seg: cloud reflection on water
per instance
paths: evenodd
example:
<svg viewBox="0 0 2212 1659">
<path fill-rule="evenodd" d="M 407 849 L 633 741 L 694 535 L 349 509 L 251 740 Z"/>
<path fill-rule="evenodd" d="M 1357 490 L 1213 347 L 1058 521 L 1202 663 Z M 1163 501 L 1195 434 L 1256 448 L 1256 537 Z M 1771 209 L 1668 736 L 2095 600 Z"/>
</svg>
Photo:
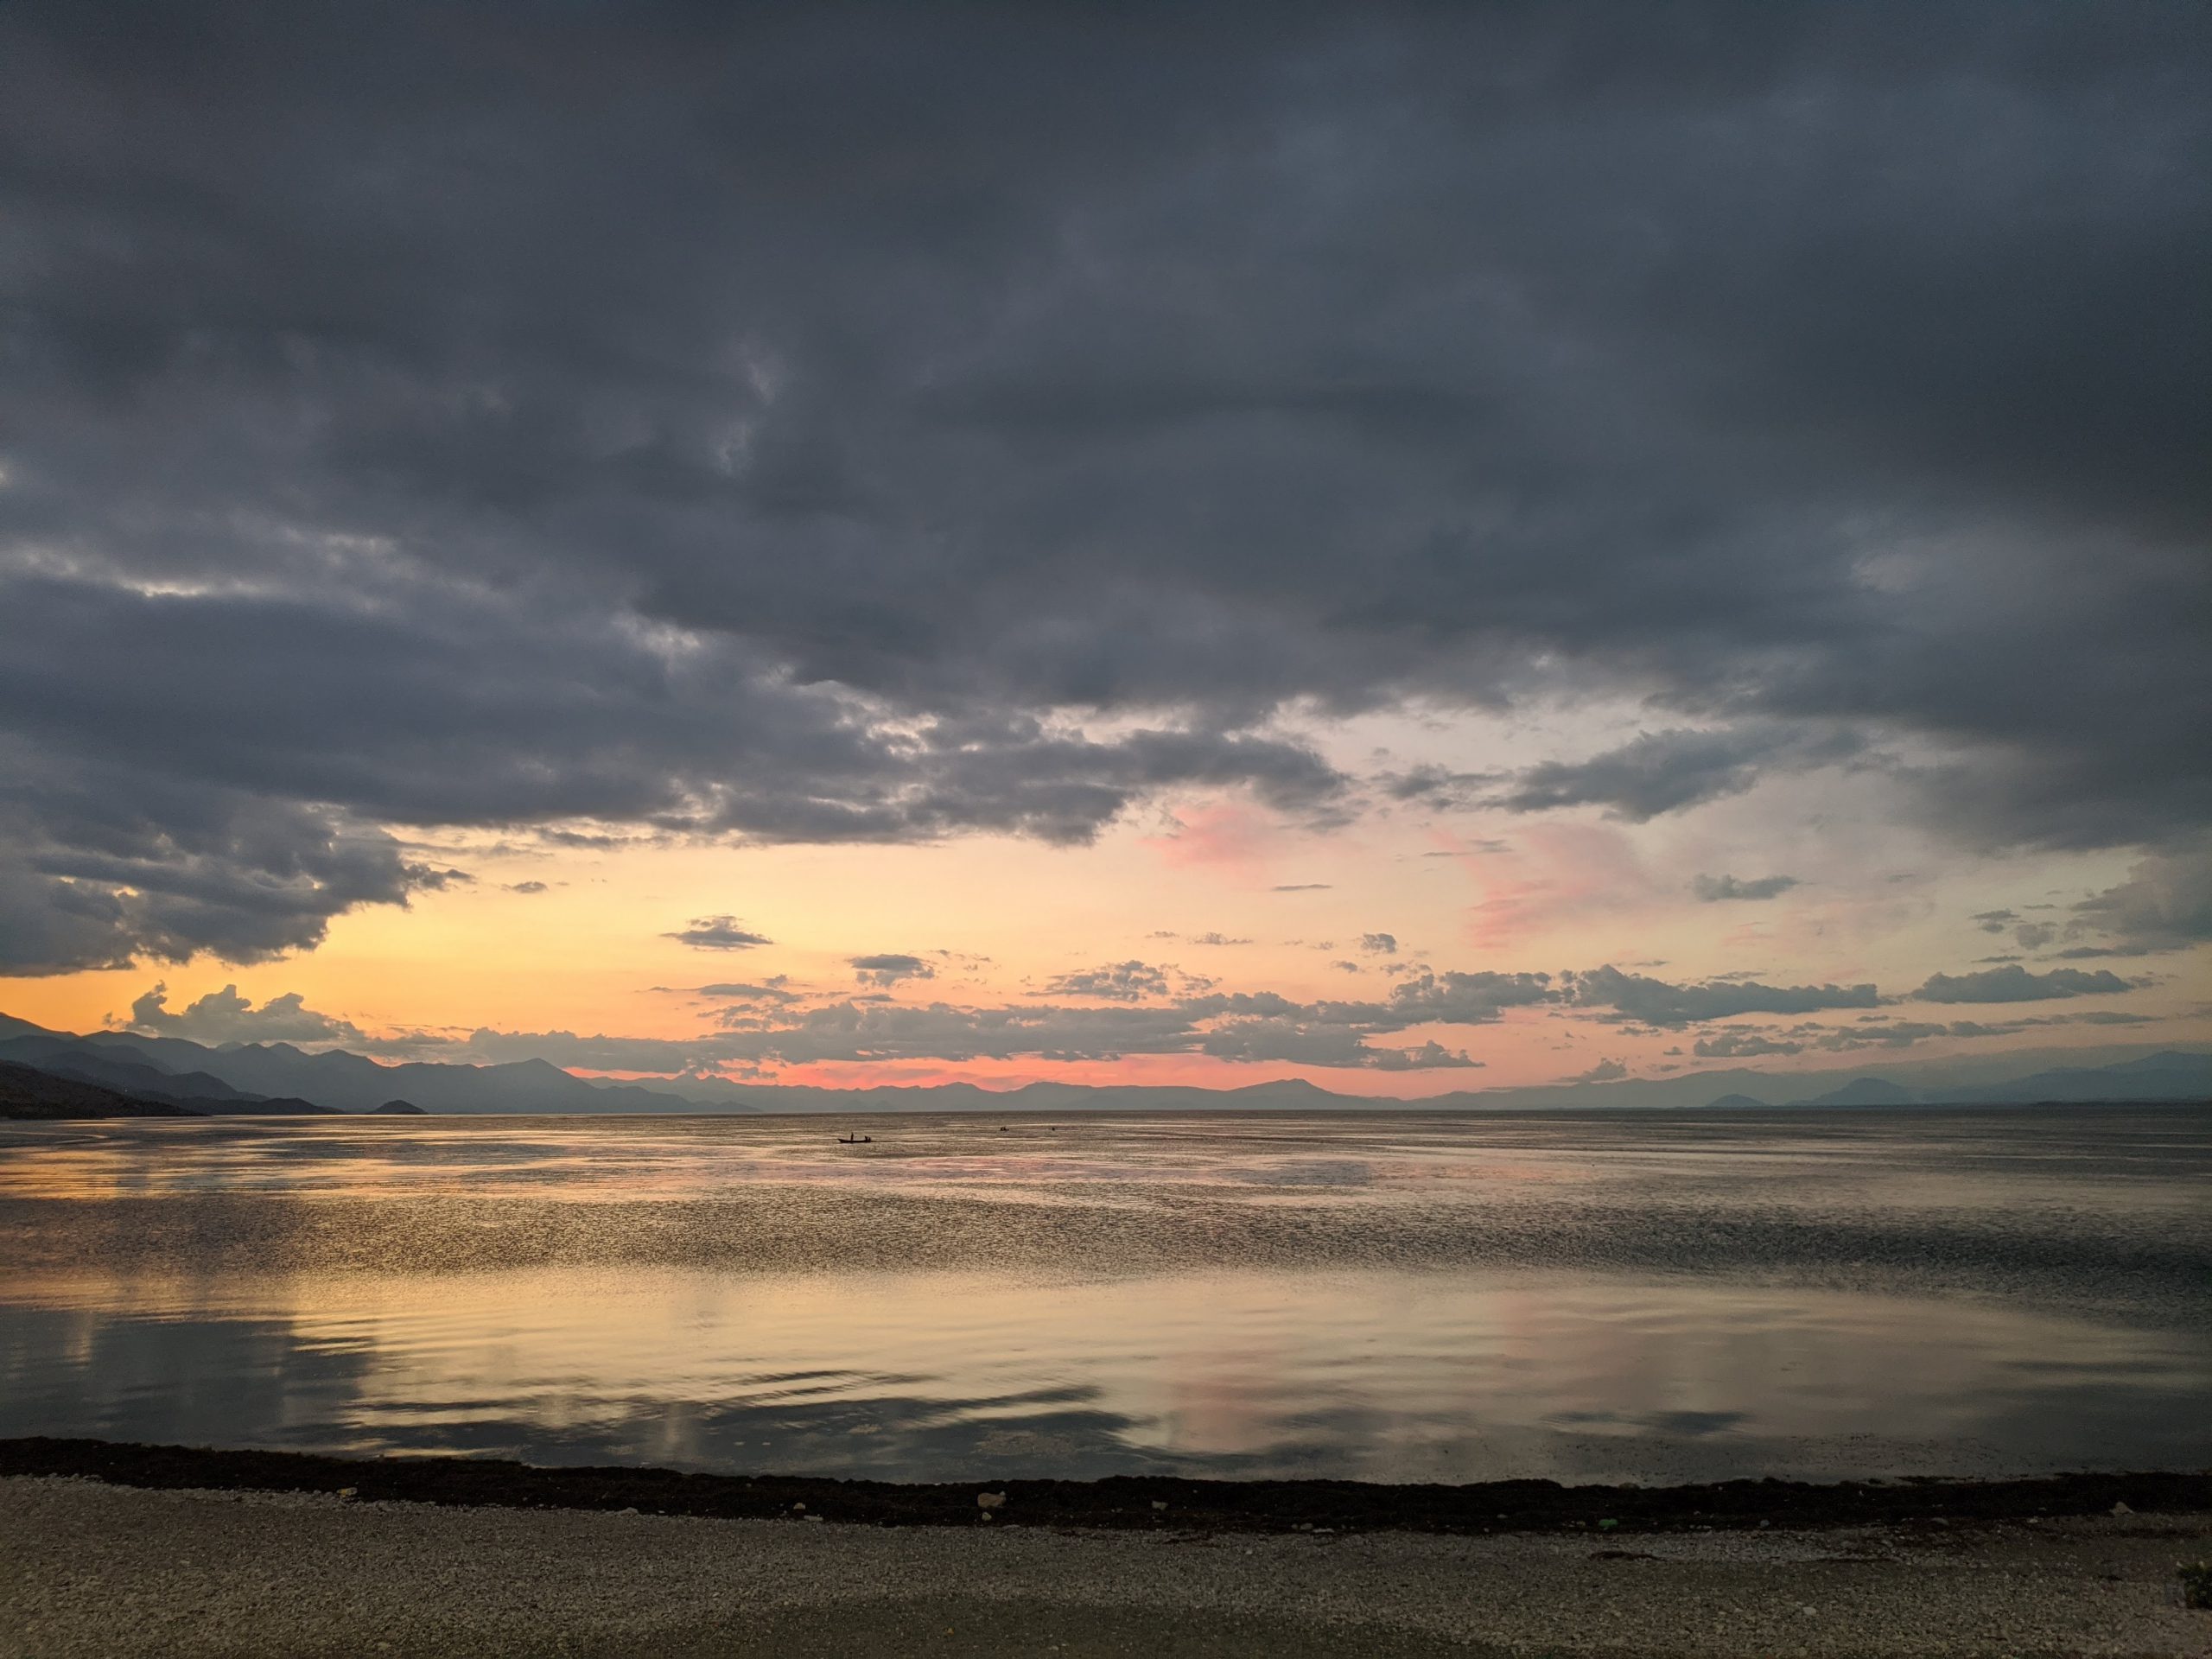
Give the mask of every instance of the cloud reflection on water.
<svg viewBox="0 0 2212 1659">
<path fill-rule="evenodd" d="M 948 1478 L 971 1473 L 1095 1475 L 1142 1471 L 1459 1480 L 1532 1473 L 1652 1480 L 1739 1475 L 2201 1464 L 2212 1455 L 2204 1388 L 2212 1348 L 2203 1338 L 2000 1306 L 1684 1280 L 1520 1274 L 1198 1273 L 1121 1280 L 919 1273 L 868 1278 L 540 1268 L 456 1275 L 302 1275 L 158 1281 L 95 1274 L 36 1275 L 14 1284 L 0 1318 L 5 1431 L 404 1451 L 498 1452 L 543 1462 L 647 1461 L 696 1467 Z"/>
<path fill-rule="evenodd" d="M 48 1433 L 912 1477 L 1173 1471 L 1452 1480 L 1523 1474 L 1637 1478 L 2212 1463 L 2212 1229 L 2200 1199 L 2212 1144 L 2203 1113 L 2153 1112 L 1547 1120 L 1404 1116 L 1081 1120 L 881 1118 L 875 1147 L 849 1154 L 823 1121 L 532 1119 L 22 1126 L 0 1135 L 0 1218 L 11 1268 L 0 1287 L 0 1433 Z"/>
</svg>

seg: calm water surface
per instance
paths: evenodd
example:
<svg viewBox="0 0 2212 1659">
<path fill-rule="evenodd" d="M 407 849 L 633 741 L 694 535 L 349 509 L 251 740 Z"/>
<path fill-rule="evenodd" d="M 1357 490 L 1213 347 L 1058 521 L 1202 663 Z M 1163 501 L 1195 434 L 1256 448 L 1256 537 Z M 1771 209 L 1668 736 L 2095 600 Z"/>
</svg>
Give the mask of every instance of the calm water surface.
<svg viewBox="0 0 2212 1659">
<path fill-rule="evenodd" d="M 2194 1109 L 1782 1115 L 1346 1116 L 229 1121 L 0 1126 L 0 1432 L 359 1451 L 500 1452 L 543 1463 L 608 1462 L 922 1478 L 1152 1471 L 1457 1481 L 1521 1474 L 1622 1480 L 2212 1465 L 2212 1112 Z"/>
</svg>

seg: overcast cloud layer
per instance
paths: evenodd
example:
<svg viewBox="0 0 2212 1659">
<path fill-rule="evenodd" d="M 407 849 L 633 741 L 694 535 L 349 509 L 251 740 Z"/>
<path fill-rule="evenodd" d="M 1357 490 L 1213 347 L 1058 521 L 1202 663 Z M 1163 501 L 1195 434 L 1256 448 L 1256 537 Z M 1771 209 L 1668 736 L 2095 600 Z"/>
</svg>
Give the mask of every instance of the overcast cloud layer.
<svg viewBox="0 0 2212 1659">
<path fill-rule="evenodd" d="M 1077 843 L 1160 790 L 1248 788 L 1278 813 L 1332 823 L 1409 786 L 1526 813 L 1593 809 L 1642 822 L 1815 767 L 1880 772 L 1964 844 L 2141 848 L 2139 874 L 2092 920 L 2148 949 L 2202 937 L 2212 798 L 2212 15 L 2199 6 L 1174 9 L 92 8 L 18 3 L 0 25 L 0 970 L 48 972 L 208 950 L 244 963 L 316 943 L 332 915 L 461 876 L 404 854 L 406 828 L 601 823 L 772 840 L 899 841 L 998 830 Z M 1507 776 L 1363 780 L 1324 760 L 1289 715 L 1603 696 L 1649 700 L 1643 731 Z M 1540 993 L 1657 1021 L 1866 1006 L 1872 987 L 1656 987 L 1590 975 Z M 1275 1014 L 1249 1010 L 1205 1039 L 1282 1047 Z M 1766 898 L 1790 877 L 1719 877 L 1709 899 Z M 1319 1030 L 1345 1054 L 1407 1011 Z M 702 917 L 696 944 L 743 949 L 741 920 Z M 1151 991 L 1128 963 L 1100 969 L 1099 996 Z"/>
</svg>

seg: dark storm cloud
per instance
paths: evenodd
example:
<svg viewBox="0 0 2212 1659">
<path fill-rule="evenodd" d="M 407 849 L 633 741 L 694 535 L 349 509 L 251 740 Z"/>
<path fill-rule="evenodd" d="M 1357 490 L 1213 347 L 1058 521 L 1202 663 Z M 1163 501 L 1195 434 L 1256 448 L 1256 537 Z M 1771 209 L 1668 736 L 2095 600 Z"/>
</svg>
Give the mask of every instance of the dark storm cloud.
<svg viewBox="0 0 2212 1659">
<path fill-rule="evenodd" d="M 1514 811 L 1530 811 L 1586 804 L 1603 804 L 1611 816 L 1639 823 L 1666 813 L 1746 791 L 1770 770 L 1799 770 L 1852 760 L 1864 746 L 1850 732 L 1815 735 L 1784 729 L 1730 729 L 1643 733 L 1629 744 L 1578 763 L 1547 762 L 1526 770 L 1495 803 Z"/>
<path fill-rule="evenodd" d="M 1693 878 L 1690 889 L 1700 902 L 1750 901 L 1770 899 L 1801 885 L 1799 879 L 1782 874 L 1744 880 L 1726 873 L 1719 875 L 1700 874 Z"/>
<path fill-rule="evenodd" d="M 1497 1022 L 1509 1008 L 1533 1006 L 1554 999 L 1553 976 L 1544 973 L 1437 972 L 1426 969 L 1392 988 L 1389 1016 L 1405 1027 L 1424 1024 L 1486 1024 Z"/>
<path fill-rule="evenodd" d="M 1448 1050 L 1433 1040 L 1410 1048 L 1371 1047 L 1358 1031 L 1344 1027 L 1287 1018 L 1265 1017 L 1225 1020 L 1205 1031 L 1197 1041 L 1197 1052 L 1213 1058 L 1243 1063 L 1273 1062 L 1325 1067 L 1365 1067 L 1394 1071 L 1473 1067 L 1478 1064 L 1462 1052 Z"/>
<path fill-rule="evenodd" d="M 1958 975 L 1934 974 L 1911 996 L 1913 1000 L 1933 1002 L 1993 1004 L 2069 998 L 2083 995 L 2118 994 L 2135 988 L 2107 969 L 2088 970 L 2062 968 L 2038 974 L 2016 964 Z"/>
<path fill-rule="evenodd" d="M 1744 1058 L 1814 1052 L 1847 1052 L 1869 1049 L 1904 1049 L 1934 1038 L 1970 1039 L 2013 1034 L 2020 1026 L 1992 1027 L 1972 1021 L 1942 1023 L 1897 1021 L 1840 1028 L 1799 1025 L 1777 1033 L 1752 1027 L 1720 1027 L 1698 1039 L 1693 1045 L 1694 1055 L 1709 1058 Z"/>
<path fill-rule="evenodd" d="M 2017 944 L 2024 951 L 2042 951 L 2061 937 L 2061 926 L 2054 922 L 2028 920 L 2009 907 L 1975 913 L 1971 919 L 1986 933 L 1998 934 L 2011 931 Z M 2048 905 L 2031 908 L 2051 909 Z M 1997 958 L 1980 959 L 1991 962 Z"/>
<path fill-rule="evenodd" d="M 1929 1039 L 1942 1038 L 1974 1039 L 2009 1037 L 2035 1026 L 2063 1023 L 2059 1020 L 2015 1020 L 1995 1024 L 1980 1021 L 1961 1020 L 1947 1022 L 1898 1021 L 1821 1031 L 1814 1039 L 1810 1046 L 1825 1052 L 1844 1052 L 1872 1048 L 1907 1048 Z"/>
<path fill-rule="evenodd" d="M 0 973 L 42 974 L 125 964 L 136 957 L 180 962 L 204 949 L 245 964 L 321 943 L 331 918 L 362 903 L 402 903 L 434 873 L 408 860 L 389 833 L 339 811 L 111 765 L 81 763 L 0 739 Z"/>
<path fill-rule="evenodd" d="M 2119 950 L 2144 952 L 2178 949 L 2212 939 L 2212 842 L 2202 842 L 2147 858 L 2133 866 L 2128 880 L 2075 905 L 2073 912 L 2082 925 L 2113 937 Z"/>
<path fill-rule="evenodd" d="M 1880 1000 L 1874 984 L 1776 987 L 1749 981 L 1713 982 L 1694 985 L 1677 985 L 1607 965 L 1567 977 L 1566 1000 L 1575 1007 L 1611 1009 L 1619 1018 L 1666 1028 L 1751 1014 L 1802 1014 L 1828 1009 L 1876 1007 Z"/>
<path fill-rule="evenodd" d="M 2033 1029 L 2075 1025 L 2126 1026 L 2157 1023 L 2154 1016 L 2110 1011 L 2012 1019 L 1995 1023 L 1977 1020 L 1918 1021 L 1865 1016 L 1859 1024 L 1840 1027 L 1803 1024 L 1775 1032 L 1751 1027 L 1718 1027 L 1697 1039 L 1693 1052 L 1701 1058 L 1748 1058 L 1807 1052 L 1839 1053 L 1875 1049 L 1904 1049 L 1934 1039 L 1980 1039 L 2012 1037 Z"/>
<path fill-rule="evenodd" d="M 1520 772 L 1507 804 L 1649 817 L 1749 789 L 1773 771 L 1880 760 L 1941 829 L 1978 843 L 2153 844 L 2212 819 L 2205 620 L 2212 83 L 2202 8 L 2153 5 L 1170 10 L 141 8 L 17 4 L 0 12 L 0 735 L 10 761 L 0 896 L 10 963 L 47 969 L 209 948 L 244 960 L 315 943 L 330 915 L 422 886 L 377 826 L 600 823 L 780 840 L 915 840 L 988 830 L 1077 843 L 1160 790 L 1236 787 L 1312 823 L 1347 811 L 1343 779 L 1271 721 L 1281 709 L 1503 706 L 1567 686 L 1649 701 L 1653 735 Z M 1499 780 L 1433 770 L 1385 784 L 1386 798 L 1450 804 Z"/>
<path fill-rule="evenodd" d="M 370 593 L 368 611 L 336 613 L 308 597 L 150 594 L 97 582 L 25 577 L 10 586 L 14 606 L 0 616 L 0 687 L 15 721 L 34 741 L 67 753 L 103 753 L 142 771 L 170 767 L 227 787 L 267 790 L 288 782 L 318 800 L 406 823 L 480 823 L 589 816 L 637 818 L 674 828 L 735 830 L 765 839 L 911 841 L 966 826 L 1020 830 L 1064 842 L 1084 839 L 1139 794 L 1172 782 L 1245 783 L 1287 810 L 1318 804 L 1340 780 L 1306 748 L 1263 737 L 1150 728 L 1096 742 L 1065 726 L 1014 713 L 887 729 L 845 692 L 791 683 L 725 642 L 680 646 L 639 627 L 606 631 L 588 619 L 531 613 L 526 603 L 471 590 L 418 595 L 434 613 L 410 620 L 391 607 L 406 594 Z M 377 696 L 361 696 L 362 674 L 372 674 Z"/>
<path fill-rule="evenodd" d="M 1458 772 L 1433 765 L 1423 765 L 1402 772 L 1382 774 L 1376 780 L 1387 799 L 1446 810 L 1472 807 L 1483 798 L 1482 791 L 1499 781 L 1499 773 Z"/>
</svg>

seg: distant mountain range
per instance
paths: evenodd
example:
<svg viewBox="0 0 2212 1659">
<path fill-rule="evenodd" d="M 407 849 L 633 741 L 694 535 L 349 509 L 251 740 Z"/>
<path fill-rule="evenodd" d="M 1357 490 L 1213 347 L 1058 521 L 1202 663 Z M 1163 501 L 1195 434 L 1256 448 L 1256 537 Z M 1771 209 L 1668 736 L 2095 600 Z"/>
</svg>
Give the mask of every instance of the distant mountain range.
<svg viewBox="0 0 2212 1659">
<path fill-rule="evenodd" d="M 43 1072 L 32 1067 L 0 1060 L 0 1117 L 17 1119 L 66 1119 L 118 1116 L 181 1116 L 191 1115 L 178 1107 L 135 1098 L 108 1089 Z"/>
<path fill-rule="evenodd" d="M 1466 1091 L 1413 1103 L 1336 1094 L 1296 1079 L 1229 1090 L 1038 1083 L 1006 1091 L 966 1084 L 841 1090 L 683 1078 L 620 1082 L 582 1077 L 539 1059 L 484 1065 L 422 1062 L 388 1065 L 343 1050 L 309 1052 L 286 1043 L 209 1046 L 184 1039 L 112 1032 L 69 1034 L 0 1014 L 0 1064 L 95 1094 L 69 1096 L 87 1110 L 34 1109 L 36 1088 L 16 1077 L 12 1095 L 0 1088 L 0 1116 L 142 1114 L 257 1115 L 419 1110 L 452 1114 L 1021 1110 L 1055 1113 L 1109 1109 L 1376 1109 L 1412 1105 L 1434 1109 L 1849 1107 L 2184 1100 L 2212 1098 L 2212 1054 L 2166 1050 L 2104 1065 L 2052 1068 L 1999 1081 L 1945 1086 L 1919 1085 L 1875 1076 L 1716 1071 L 1656 1079 Z M 122 1103 L 109 1112 L 90 1109 L 103 1096 Z"/>
<path fill-rule="evenodd" d="M 1937 1090 L 1913 1090 L 1878 1077 L 1860 1077 L 1826 1093 L 1788 1103 L 1794 1107 L 1853 1107 L 2188 1100 L 2212 1096 L 2212 1055 L 2165 1051 L 2109 1065 L 2045 1070 L 2000 1084 Z M 1710 1103 L 1718 1106 L 1761 1107 L 1769 1103 L 1745 1095 L 1732 1095 Z"/>
<path fill-rule="evenodd" d="M 485 1066 L 424 1063 L 387 1065 L 342 1050 L 310 1053 L 289 1044 L 205 1046 L 188 1039 L 107 1032 L 80 1034 L 55 1032 L 0 1014 L 0 1060 L 30 1066 L 57 1077 L 102 1086 L 132 1097 L 210 1115 L 329 1111 L 372 1112 L 397 1099 L 439 1113 L 636 1112 L 760 1109 L 675 1102 L 664 1093 L 594 1084 L 540 1059 Z"/>
</svg>

